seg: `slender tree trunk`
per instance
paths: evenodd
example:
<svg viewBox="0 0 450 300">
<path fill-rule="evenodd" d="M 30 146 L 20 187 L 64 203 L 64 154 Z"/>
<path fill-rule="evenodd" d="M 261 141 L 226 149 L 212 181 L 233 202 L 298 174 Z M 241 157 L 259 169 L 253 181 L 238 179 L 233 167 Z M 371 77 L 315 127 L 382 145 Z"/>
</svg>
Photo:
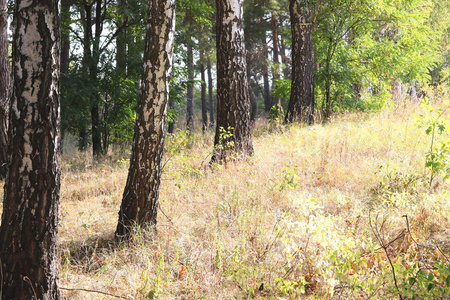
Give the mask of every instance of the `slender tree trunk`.
<svg viewBox="0 0 450 300">
<path fill-rule="evenodd" d="M 188 130 L 192 130 L 194 126 L 193 122 L 193 109 L 194 87 L 194 76 L 193 55 L 193 51 L 191 43 L 192 43 L 191 39 L 189 38 L 187 45 L 187 60 L 188 76 L 187 99 L 186 123 L 186 129 Z"/>
<path fill-rule="evenodd" d="M 208 110 L 206 99 L 206 81 L 205 70 L 203 62 L 200 64 L 201 76 L 202 83 L 201 86 L 201 93 L 202 113 L 202 130 L 204 134 L 206 130 L 208 125 L 208 118 L 207 114 Z"/>
<path fill-rule="evenodd" d="M 172 120 L 171 119 L 168 123 L 168 133 L 171 134 L 174 132 L 174 128 L 175 122 Z M 170 97 L 169 99 L 169 103 L 168 101 L 169 108 L 174 109 L 174 106 L 173 101 Z"/>
<path fill-rule="evenodd" d="M 127 43 L 127 33 L 125 29 L 118 34 L 116 41 L 116 67 L 118 72 L 124 77 L 127 73 L 127 51 L 126 47 Z M 119 0 L 118 5 L 119 13 L 124 15 L 126 6 L 126 0 Z M 118 22 L 118 27 L 122 27 L 124 23 L 124 16 L 120 14 Z"/>
<path fill-rule="evenodd" d="M 94 98 L 91 109 L 91 115 L 92 133 L 91 131 L 92 137 L 92 142 L 93 152 L 94 158 L 99 158 L 101 157 L 103 152 L 102 141 L 102 135 L 101 124 L 99 108 L 98 101 L 99 103 L 98 96 L 99 95 L 93 95 Z"/>
<path fill-rule="evenodd" d="M 330 117 L 331 113 L 331 83 L 332 85 L 331 78 L 331 70 L 330 66 L 331 60 L 333 53 L 332 49 L 333 47 L 333 40 L 331 36 L 330 35 L 329 41 L 325 69 L 325 107 L 324 118 L 327 119 Z"/>
<path fill-rule="evenodd" d="M 10 70 L 10 65 L 8 57 L 8 50 L 7 27 L 8 24 L 7 19 L 7 7 L 6 0 L 0 0 L 0 178 L 5 178 L 7 171 L 7 149 L 8 143 L 7 130 L 9 106 Z"/>
<path fill-rule="evenodd" d="M 216 41 L 217 53 L 217 120 L 215 140 L 214 141 L 215 149 L 211 162 L 223 162 L 230 151 L 240 154 L 249 155 L 253 155 L 253 149 L 250 131 L 250 105 L 246 66 L 246 55 L 244 39 L 243 20 L 243 0 L 216 0 L 217 11 L 217 37 Z M 224 131 L 232 134 L 232 136 L 224 138 Z"/>
<path fill-rule="evenodd" d="M 83 27 L 83 51 L 82 68 L 82 72 L 83 78 L 87 81 L 89 77 L 89 71 L 90 73 L 89 65 L 91 56 L 92 56 L 90 47 L 91 43 L 92 29 L 92 8 L 91 4 L 85 4 L 80 10 L 80 16 Z M 78 143 L 78 147 L 80 151 L 86 151 L 89 143 L 88 140 L 87 126 L 84 124 L 82 124 L 79 129 Z"/>
<path fill-rule="evenodd" d="M 144 226 L 156 225 L 157 217 L 158 200 L 165 134 L 164 132 L 172 66 L 175 20 L 175 0 L 149 0 L 146 41 L 144 56 L 144 71 L 142 79 L 143 83 L 139 100 L 130 166 L 127 181 L 119 214 L 119 220 L 115 234 L 116 239 L 129 238 L 131 226 L 135 225 Z"/>
<path fill-rule="evenodd" d="M 283 63 L 283 75 L 284 79 L 290 79 L 291 77 L 291 68 L 288 66 L 291 65 L 291 64 L 289 60 L 286 55 L 286 46 L 283 38 L 281 38 L 280 41 L 281 41 L 281 45 L 280 50 Z"/>
<path fill-rule="evenodd" d="M 55 0 L 28 1 L 16 0 L 14 17 L 15 27 L 13 35 L 13 74 L 14 78 L 9 125 L 9 169 L 5 185 L 2 220 L 0 230 L 1 290 L 3 299 L 49 299 L 61 299 L 57 284 L 58 278 L 57 236 L 58 226 L 58 211 L 60 184 L 59 141 L 60 136 L 59 93 L 60 41 L 60 20 L 59 3 Z"/>
<path fill-rule="evenodd" d="M 103 28 L 103 18 L 102 16 L 103 0 L 97 0 L 95 8 L 95 22 L 94 26 L 95 30 L 92 47 L 92 55 L 89 66 L 90 70 L 90 79 L 94 87 L 98 87 L 98 66 L 100 58 L 100 39 Z M 102 145 L 102 135 L 100 111 L 100 98 L 97 92 L 91 95 L 91 124 L 92 128 L 91 132 L 92 136 L 93 155 L 96 159 L 102 156 L 104 152 L 104 145 Z"/>
<path fill-rule="evenodd" d="M 256 97 L 251 86 L 252 61 L 250 57 L 249 53 L 254 51 L 253 50 L 251 44 L 247 44 L 246 46 L 246 50 L 247 56 L 246 55 L 247 68 L 246 73 L 247 71 L 248 87 L 249 91 L 250 109 L 250 118 L 251 122 L 254 122 L 256 117 L 257 111 L 257 102 Z"/>
<path fill-rule="evenodd" d="M 67 77 L 69 69 L 70 49 L 70 32 L 69 28 L 70 20 L 70 12 L 71 0 L 61 0 L 61 18 L 62 22 L 61 35 L 61 55 L 60 62 L 61 60 L 60 67 L 61 77 Z"/>
<path fill-rule="evenodd" d="M 288 123 L 297 120 L 307 121 L 312 124 L 314 111 L 314 60 L 312 40 L 312 27 L 310 17 L 311 10 L 307 2 L 300 0 L 290 0 L 290 12 L 292 36 L 292 75 L 291 94 L 287 112 L 285 119 Z"/>
<path fill-rule="evenodd" d="M 70 14 L 71 0 L 61 0 L 61 43 L 60 66 L 60 74 L 62 85 L 64 85 L 64 81 L 68 79 L 69 72 L 70 58 L 70 30 L 71 16 Z M 64 148 L 63 143 L 64 145 L 64 131 L 62 128 L 61 133 L 60 148 L 62 153 Z"/>
<path fill-rule="evenodd" d="M 279 66 L 279 57 L 278 36 L 278 21 L 277 16 L 272 14 L 272 21 L 271 19 L 272 27 L 273 57 L 272 78 L 272 91 L 276 90 L 277 86 L 277 81 L 280 77 Z M 277 105 L 278 109 L 279 109 L 280 104 L 279 100 L 280 100 L 276 95 L 272 95 L 272 101 L 273 105 Z"/>
<path fill-rule="evenodd" d="M 266 113 L 270 112 L 272 105 L 271 97 L 270 92 L 269 73 L 269 68 L 267 64 L 267 62 L 264 63 L 263 78 L 263 84 L 264 88 L 263 89 L 264 105 L 264 109 Z M 268 61 L 268 53 L 269 52 L 265 51 L 265 56 Z"/>
<path fill-rule="evenodd" d="M 208 106 L 209 110 L 210 122 L 210 127 L 213 127 L 215 122 L 214 114 L 214 110 L 213 91 L 213 82 L 210 58 L 208 56 L 207 64 L 208 84 L 208 94 L 209 104 Z"/>
</svg>

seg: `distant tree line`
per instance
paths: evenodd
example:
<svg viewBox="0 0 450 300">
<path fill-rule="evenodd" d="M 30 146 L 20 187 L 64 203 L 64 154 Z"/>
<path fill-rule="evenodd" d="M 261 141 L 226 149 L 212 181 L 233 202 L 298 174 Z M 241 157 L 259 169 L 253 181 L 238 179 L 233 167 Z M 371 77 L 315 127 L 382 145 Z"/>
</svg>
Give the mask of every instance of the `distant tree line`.
<svg viewBox="0 0 450 300">
<path fill-rule="evenodd" d="M 393 1 L 296 0 L 249 0 L 244 3 L 244 34 L 247 78 L 249 89 L 252 119 L 257 115 L 278 114 L 288 122 L 298 119 L 326 119 L 334 112 L 379 109 L 401 88 L 415 97 L 423 86 L 441 84 L 447 80 L 448 42 L 448 5 L 446 1 L 411 0 Z M 133 0 L 93 1 L 61 0 L 61 121 L 63 137 L 68 134 L 77 136 L 79 150 L 92 149 L 95 158 L 105 155 L 111 145 L 128 143 L 132 140 L 142 68 L 145 34 L 146 1 Z M 217 83 L 217 55 L 215 49 L 217 23 L 214 1 L 177 0 L 177 8 L 174 53 L 174 69 L 169 100 L 168 131 L 173 132 L 177 126 L 183 129 L 207 128 L 215 125 Z"/>
</svg>

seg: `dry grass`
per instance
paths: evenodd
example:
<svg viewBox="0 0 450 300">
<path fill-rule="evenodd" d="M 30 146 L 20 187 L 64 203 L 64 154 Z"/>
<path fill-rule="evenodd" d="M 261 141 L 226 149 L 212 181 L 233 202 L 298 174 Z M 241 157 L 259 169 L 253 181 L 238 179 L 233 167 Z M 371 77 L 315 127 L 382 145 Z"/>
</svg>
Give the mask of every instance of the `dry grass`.
<svg viewBox="0 0 450 300">
<path fill-rule="evenodd" d="M 348 114 L 337 116 L 326 125 L 298 126 L 268 125 L 265 120 L 258 121 L 254 130 L 255 157 L 206 169 L 213 136 L 196 135 L 189 137 L 181 133 L 170 141 L 161 189 L 157 233 L 136 230 L 134 239 L 125 245 L 117 245 L 112 240 L 127 172 L 127 162 L 114 159 L 95 165 L 85 165 L 91 158 L 72 152 L 64 155 L 61 190 L 60 251 L 61 260 L 60 287 L 98 290 L 135 299 L 151 298 L 153 292 L 159 299 L 171 299 L 312 298 L 335 299 L 396 297 L 389 266 L 369 225 L 385 219 L 386 224 L 382 231 L 387 241 L 391 241 L 407 228 L 403 215 L 408 215 L 415 239 L 424 244 L 433 241 L 449 246 L 450 206 L 446 183 L 441 180 L 431 193 L 424 182 L 428 174 L 424 167 L 424 156 L 428 143 L 425 135 L 410 115 L 420 109 L 418 107 L 371 114 Z M 410 263 L 415 261 L 412 241 L 404 233 L 389 249 L 393 259 Z M 113 299 L 113 297 L 91 292 L 62 290 L 64 299 Z M 371 280 L 377 286 L 371 293 L 361 287 L 361 283 Z M 434 260 L 444 259 L 436 253 Z"/>
</svg>

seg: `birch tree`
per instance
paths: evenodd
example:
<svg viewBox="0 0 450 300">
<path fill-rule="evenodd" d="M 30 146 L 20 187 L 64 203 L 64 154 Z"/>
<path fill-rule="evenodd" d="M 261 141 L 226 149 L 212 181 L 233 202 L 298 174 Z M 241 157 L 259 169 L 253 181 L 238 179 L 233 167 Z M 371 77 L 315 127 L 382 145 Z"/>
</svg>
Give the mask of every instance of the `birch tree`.
<svg viewBox="0 0 450 300">
<path fill-rule="evenodd" d="M 146 41 L 144 56 L 144 69 L 141 92 L 139 101 L 128 177 L 119 214 L 119 219 L 115 235 L 117 239 L 128 238 L 130 234 L 130 229 L 133 225 L 148 226 L 156 225 L 160 181 L 165 134 L 164 130 L 167 114 L 167 109 L 173 52 L 175 19 L 175 0 L 162 1 L 158 0 L 149 0 Z"/>
<path fill-rule="evenodd" d="M 232 151 L 236 153 L 247 155 L 253 155 L 253 147 L 251 139 L 250 126 L 250 108 L 249 91 L 247 77 L 246 55 L 244 39 L 243 21 L 243 0 L 216 0 L 217 30 L 217 37 L 216 41 L 217 55 L 217 113 L 216 132 L 214 141 L 215 149 L 211 162 L 220 162 L 226 159 L 227 152 Z"/>
<path fill-rule="evenodd" d="M 59 59 L 60 23 L 59 0 L 28 1 L 16 0 L 14 14 L 13 47 L 13 84 L 9 120 L 9 166 L 5 186 L 2 220 L 0 230 L 0 253 L 2 280 L 0 284 L 2 299 L 59 299 L 60 295 L 57 284 L 58 274 L 57 239 L 59 194 L 60 186 L 59 140 L 60 136 L 59 126 L 60 122 L 59 103 Z"/>
</svg>

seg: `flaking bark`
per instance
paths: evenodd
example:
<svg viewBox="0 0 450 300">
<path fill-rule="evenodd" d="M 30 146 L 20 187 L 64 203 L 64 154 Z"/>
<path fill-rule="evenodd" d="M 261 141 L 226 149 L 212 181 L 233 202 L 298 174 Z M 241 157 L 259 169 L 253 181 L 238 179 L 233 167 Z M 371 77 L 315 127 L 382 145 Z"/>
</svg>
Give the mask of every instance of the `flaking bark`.
<svg viewBox="0 0 450 300">
<path fill-rule="evenodd" d="M 216 0 L 217 13 L 217 37 L 216 41 L 217 53 L 217 116 L 216 131 L 214 143 L 215 149 L 211 162 L 221 162 L 225 159 L 229 151 L 245 155 L 253 155 L 253 149 L 250 131 L 250 105 L 248 84 L 247 77 L 246 56 L 244 39 L 243 20 L 243 0 Z M 233 135 L 229 138 L 224 138 L 223 130 L 228 131 Z"/>
<path fill-rule="evenodd" d="M 312 37 L 311 11 L 308 0 L 290 0 L 290 13 L 292 36 L 292 75 L 291 94 L 287 112 L 285 119 L 287 122 L 300 121 L 313 122 L 314 106 L 314 61 Z"/>
<path fill-rule="evenodd" d="M 60 295 L 57 284 L 58 272 L 57 241 L 60 167 L 59 158 L 60 119 L 59 106 L 60 13 L 57 0 L 28 1 L 16 0 L 15 5 L 13 39 L 13 75 L 14 79 L 9 118 L 9 164 L 5 187 L 2 218 L 0 230 L 0 252 L 2 277 L 2 299 L 59 299 Z"/>
<path fill-rule="evenodd" d="M 115 235 L 117 239 L 125 239 L 129 238 L 131 227 L 135 225 L 146 226 L 156 225 L 160 181 L 165 134 L 164 130 L 167 114 L 167 109 L 172 62 L 174 38 L 175 14 L 175 0 L 160 1 L 156 0 L 149 0 L 146 42 L 144 57 L 144 69 L 140 99 L 139 100 L 130 166 L 127 181 L 119 214 L 119 220 Z"/>
<path fill-rule="evenodd" d="M 8 54 L 7 25 L 7 9 L 6 0 L 0 0 L 0 178 L 4 179 L 6 177 L 7 165 L 7 132 L 8 114 L 9 98 L 10 76 L 10 72 Z"/>
</svg>

